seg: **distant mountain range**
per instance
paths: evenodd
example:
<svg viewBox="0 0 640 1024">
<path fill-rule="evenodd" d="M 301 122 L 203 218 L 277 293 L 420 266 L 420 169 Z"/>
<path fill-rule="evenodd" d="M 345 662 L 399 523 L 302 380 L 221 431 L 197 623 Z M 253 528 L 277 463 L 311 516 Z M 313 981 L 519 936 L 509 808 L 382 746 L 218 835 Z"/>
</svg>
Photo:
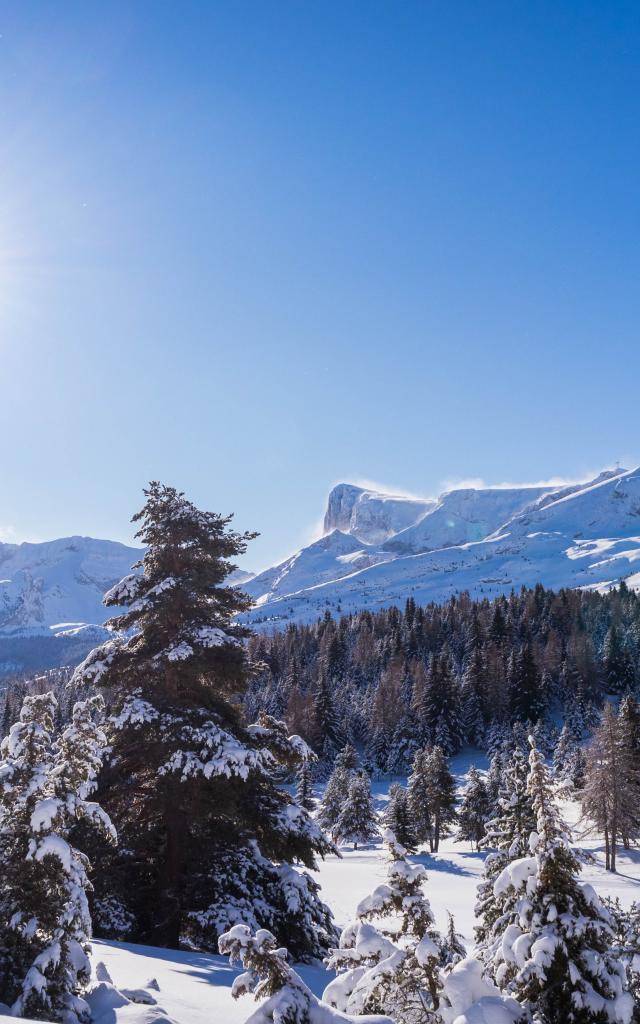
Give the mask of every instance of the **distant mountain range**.
<svg viewBox="0 0 640 1024">
<path fill-rule="evenodd" d="M 418 603 L 439 602 L 467 590 L 473 597 L 493 597 L 519 587 L 540 582 L 549 587 L 583 587 L 606 589 L 626 578 L 628 585 L 640 588 L 640 471 L 617 470 L 604 472 L 589 482 L 554 488 L 533 486 L 453 489 L 435 498 L 416 499 L 379 493 L 349 484 L 339 484 L 330 494 L 324 522 L 324 535 L 280 564 L 257 575 L 243 585 L 256 604 L 246 618 L 258 629 L 282 627 L 291 622 L 312 622 L 328 610 L 345 612 L 401 604 L 411 595 Z"/>
<path fill-rule="evenodd" d="M 245 619 L 261 630 L 317 620 L 327 609 L 336 613 L 403 603 L 411 595 L 417 602 L 442 601 L 463 591 L 489 598 L 521 586 L 540 582 L 549 587 L 585 587 L 605 589 L 626 578 L 629 586 L 640 588 L 640 471 L 606 471 L 590 482 L 563 487 L 524 486 L 452 489 L 433 499 L 385 494 L 343 482 L 330 492 L 322 536 L 281 563 L 255 575 L 239 571 L 234 578 L 256 603 Z M 72 537 L 39 544 L 0 544 L 0 673 L 76 658 L 106 635 L 102 625 L 107 615 L 101 596 L 137 562 L 142 550 L 111 541 Z M 34 660 L 33 650 L 45 652 Z"/>
</svg>

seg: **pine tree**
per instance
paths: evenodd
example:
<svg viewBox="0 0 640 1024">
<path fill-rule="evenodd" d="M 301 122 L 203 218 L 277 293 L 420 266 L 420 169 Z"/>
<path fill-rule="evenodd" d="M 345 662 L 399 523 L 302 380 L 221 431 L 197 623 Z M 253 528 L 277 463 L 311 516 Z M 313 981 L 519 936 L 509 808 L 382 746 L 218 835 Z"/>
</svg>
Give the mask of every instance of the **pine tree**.
<svg viewBox="0 0 640 1024">
<path fill-rule="evenodd" d="M 485 823 L 485 836 L 482 841 L 482 846 L 489 851 L 484 863 L 483 878 L 478 888 L 478 898 L 475 912 L 478 923 L 476 927 L 476 938 L 481 958 L 489 960 L 493 957 L 497 943 L 502 939 L 502 922 L 512 901 L 510 892 L 496 894 L 494 887 L 496 880 L 510 862 L 526 855 L 529 850 L 529 838 L 536 825 L 532 799 L 527 789 L 528 775 L 528 762 L 520 747 L 516 747 L 506 765 L 498 799 L 496 813 Z"/>
<path fill-rule="evenodd" d="M 428 799 L 426 768 L 429 755 L 429 751 L 426 749 L 417 751 L 414 758 L 411 774 L 408 779 L 407 801 L 410 825 L 411 831 L 418 845 L 431 840 L 433 824 L 431 811 Z"/>
<path fill-rule="evenodd" d="M 463 938 L 456 930 L 454 917 L 452 913 L 447 910 L 447 917 L 448 921 L 447 928 L 442 940 L 440 962 L 442 967 L 449 969 L 466 957 L 466 949 L 464 945 Z"/>
<path fill-rule="evenodd" d="M 349 790 L 350 785 L 355 773 L 354 768 L 348 767 L 353 761 L 347 747 L 336 757 L 333 770 L 327 782 L 316 819 L 319 825 L 330 835 L 334 836 L 337 823 L 343 808 L 345 797 Z"/>
<path fill-rule="evenodd" d="M 412 830 L 409 809 L 408 790 L 399 783 L 393 783 L 389 789 L 389 798 L 384 815 L 384 821 L 386 826 L 396 837 L 399 843 L 409 851 L 415 849 L 416 841 Z"/>
<path fill-rule="evenodd" d="M 581 864 L 570 847 L 555 803 L 549 775 L 539 752 L 532 744 L 527 787 L 536 813 L 537 827 L 530 840 L 531 855 L 511 863 L 496 882 L 497 891 L 510 887 L 520 894 L 514 917 L 505 929 L 500 951 L 503 966 L 496 972 L 499 985 L 509 991 L 522 1004 L 523 1012 L 544 1024 L 594 1024 L 613 1019 L 630 1022 L 634 1002 L 626 989 L 625 968 L 611 953 L 613 930 L 611 917 L 590 887 L 581 886 L 577 880 Z"/>
<path fill-rule="evenodd" d="M 334 769 L 343 769 L 347 771 L 355 771 L 358 767 L 358 758 L 356 750 L 351 743 L 346 743 L 336 756 L 334 764 Z"/>
<path fill-rule="evenodd" d="M 617 626 L 613 623 L 609 629 L 604 643 L 603 652 L 605 679 L 608 692 L 618 694 L 623 694 L 632 690 L 635 684 L 635 674 L 633 662 Z"/>
<path fill-rule="evenodd" d="M 553 753 L 553 768 L 555 777 L 560 781 L 565 780 L 569 775 L 575 756 L 578 745 L 575 734 L 571 726 L 566 721 L 563 725 L 559 738 Z"/>
<path fill-rule="evenodd" d="M 489 803 L 487 791 L 483 780 L 477 768 L 472 766 L 467 774 L 467 783 L 458 813 L 458 831 L 455 838 L 459 841 L 469 841 L 473 850 L 474 842 L 477 848 L 485 835 L 485 827 L 489 814 Z"/>
<path fill-rule="evenodd" d="M 450 827 L 456 820 L 456 792 L 455 781 L 449 770 L 446 758 L 443 749 L 436 745 L 426 758 L 424 769 L 424 787 L 431 820 L 430 846 L 431 852 L 438 852 L 440 840 L 450 834 Z"/>
<path fill-rule="evenodd" d="M 364 772 L 360 772 L 351 778 L 347 794 L 343 796 L 343 806 L 333 832 L 334 840 L 339 843 L 351 843 L 356 850 L 359 843 L 365 843 L 379 835 L 378 820 L 372 800 L 369 780 Z"/>
<path fill-rule="evenodd" d="M 509 691 L 509 702 L 512 715 L 521 722 L 534 721 L 540 717 L 544 708 L 540 674 L 535 661 L 531 644 L 528 640 L 516 651 L 512 653 L 509 663 L 507 683 Z"/>
<path fill-rule="evenodd" d="M 249 672 L 245 639 L 249 633 L 234 618 L 250 606 L 250 600 L 227 581 L 235 556 L 243 552 L 252 534 L 236 534 L 229 529 L 230 518 L 199 510 L 175 489 L 151 482 L 143 509 L 133 517 L 146 552 L 137 567 L 143 571 L 126 578 L 104 596 L 107 606 L 124 608 L 109 623 L 119 636 L 94 651 L 76 671 L 75 680 L 107 688 L 115 708 L 108 724 L 112 758 L 104 777 L 104 803 L 117 828 L 124 851 L 117 860 L 104 860 L 97 875 L 103 891 L 117 897 L 133 916 L 132 939 L 176 948 L 182 940 L 210 948 L 232 918 L 288 935 L 294 956 L 320 954 L 334 931 L 310 877 L 298 874 L 302 917 L 317 923 L 316 936 L 310 926 L 290 937 L 293 860 L 313 869 L 316 855 L 331 849 L 318 826 L 273 779 L 277 767 L 293 773 L 301 760 L 299 739 L 290 740 L 283 724 L 265 715 L 256 727 L 244 725 L 237 698 L 246 690 Z"/>
<path fill-rule="evenodd" d="M 245 994 L 253 994 L 256 999 L 266 998 L 256 1013 L 252 1015 L 247 1024 L 305 1024 L 331 1020 L 332 1024 L 355 1024 L 353 1017 L 330 1011 L 329 1007 L 315 996 L 287 961 L 287 949 L 278 946 L 275 937 L 265 929 L 260 929 L 254 936 L 246 925 L 236 925 L 219 938 L 219 952 L 229 957 L 231 966 L 241 965 L 244 969 L 234 981 L 231 989 L 232 997 L 237 998 Z M 395 1024 L 390 1018 L 378 1017 L 375 1024 Z"/>
<path fill-rule="evenodd" d="M 25 697 L 18 722 L 12 726 L 0 749 L 0 932 L 0 1001 L 22 1012 L 23 1003 L 30 990 L 27 978 L 43 949 L 41 934 L 52 932 L 57 922 L 49 909 L 49 870 L 54 877 L 56 866 L 50 858 L 36 860 L 30 853 L 35 849 L 36 838 L 31 818 L 38 803 L 49 795 L 53 755 L 52 733 L 54 724 L 55 700 L 52 693 Z M 41 1017 L 30 999 L 29 1011 Z"/>
<path fill-rule="evenodd" d="M 318 677 L 311 708 L 311 737 L 314 748 L 323 763 L 331 763 L 334 759 L 336 754 L 345 744 L 344 732 L 341 726 L 335 706 L 331 689 L 326 672 L 321 670 Z"/>
<path fill-rule="evenodd" d="M 433 913 L 422 887 L 427 875 L 423 866 L 407 863 L 405 850 L 390 830 L 384 835 L 388 856 L 386 881 L 361 901 L 356 910 L 356 919 L 342 933 L 339 948 L 332 950 L 327 966 L 342 973 L 325 989 L 323 1000 L 343 1012 L 356 1014 L 389 1013 L 398 1024 L 418 1024 L 436 1020 L 441 988 L 440 970 L 443 954 L 443 939 L 435 928 Z"/>
<path fill-rule="evenodd" d="M 5 870 L 0 902 L 10 935 L 3 936 L 2 999 L 12 1004 L 14 1014 L 71 1023 L 90 1019 L 89 1009 L 81 994 L 90 979 L 91 922 L 87 897 L 91 890 L 88 859 L 72 842 L 79 823 L 89 826 L 109 842 L 115 842 L 115 830 L 99 805 L 88 798 L 95 790 L 106 739 L 93 717 L 103 710 L 100 696 L 79 702 L 73 707 L 72 720 L 53 748 L 50 740 L 56 703 L 52 694 L 25 699 L 21 718 L 2 747 L 7 756 L 0 771 L 3 782 L 2 801 L 2 864 Z"/>
<path fill-rule="evenodd" d="M 309 759 L 305 758 L 300 765 L 297 772 L 296 780 L 296 802 L 306 811 L 314 811 L 316 802 L 313 796 L 312 781 L 312 774 L 310 766 Z"/>
</svg>

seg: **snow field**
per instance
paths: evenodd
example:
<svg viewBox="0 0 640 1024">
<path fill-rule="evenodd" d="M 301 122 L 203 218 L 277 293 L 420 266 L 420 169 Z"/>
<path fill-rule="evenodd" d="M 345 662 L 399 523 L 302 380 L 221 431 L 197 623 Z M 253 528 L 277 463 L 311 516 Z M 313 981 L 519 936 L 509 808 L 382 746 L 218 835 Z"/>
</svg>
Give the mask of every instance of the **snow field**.
<svg viewBox="0 0 640 1024">
<path fill-rule="evenodd" d="M 150 989 L 157 1006 L 133 1004 L 116 1008 L 105 1005 L 95 1019 L 95 1024 L 161 1024 L 167 1020 L 182 1024 L 243 1024 L 257 1007 L 250 995 L 233 1000 L 230 987 L 239 971 L 230 968 L 225 958 L 196 952 L 174 951 L 120 943 L 94 941 L 93 965 L 103 961 L 117 987 L 128 989 L 145 988 L 151 979 L 156 979 L 160 990 Z M 474 907 L 485 854 L 471 851 L 468 844 L 446 839 L 441 844 L 440 853 L 432 855 L 423 850 L 409 859 L 424 866 L 428 874 L 426 889 L 439 929 L 445 930 L 448 910 L 454 915 L 457 927 L 469 950 L 473 945 Z M 380 842 L 357 850 L 344 848 L 341 859 L 333 855 L 320 862 L 316 877 L 322 888 L 322 898 L 331 908 L 340 928 L 352 919 L 357 904 L 386 878 L 385 858 Z M 594 859 L 583 868 L 581 880 L 592 885 L 601 896 L 617 896 L 625 908 L 640 897 L 640 850 L 620 851 L 618 875 L 605 872 L 602 842 L 596 836 L 576 840 Z M 320 964 L 295 966 L 304 981 L 318 997 L 334 975 Z M 486 768 L 486 757 L 475 751 L 465 751 L 452 760 L 451 767 L 459 782 L 472 763 Z M 374 782 L 373 791 L 378 811 L 385 806 L 390 780 Z M 567 803 L 562 806 L 565 819 L 574 827 L 579 817 L 577 804 Z"/>
</svg>

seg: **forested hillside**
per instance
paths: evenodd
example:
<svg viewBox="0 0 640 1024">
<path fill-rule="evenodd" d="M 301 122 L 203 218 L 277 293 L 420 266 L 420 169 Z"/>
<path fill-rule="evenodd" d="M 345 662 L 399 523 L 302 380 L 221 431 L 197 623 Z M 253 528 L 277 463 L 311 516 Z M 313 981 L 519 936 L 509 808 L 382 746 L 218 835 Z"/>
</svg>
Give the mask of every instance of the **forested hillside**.
<svg viewBox="0 0 640 1024">
<path fill-rule="evenodd" d="M 284 632 L 250 637 L 248 650 L 257 671 L 246 699 L 251 718 L 261 710 L 285 719 L 290 729 L 303 736 L 327 765 L 347 739 L 364 748 L 365 756 L 380 772 L 406 772 L 417 747 L 437 743 L 450 755 L 466 744 L 487 747 L 496 728 L 517 721 L 561 720 L 567 716 L 578 736 L 592 723 L 605 693 L 624 694 L 637 683 L 640 648 L 640 597 L 624 586 L 607 594 L 576 590 L 549 591 L 539 586 L 490 601 L 474 601 L 463 595 L 444 605 L 417 606 L 410 598 L 403 611 L 393 608 L 374 613 L 365 611 L 334 620 L 329 614 L 313 626 L 292 625 Z"/>
</svg>

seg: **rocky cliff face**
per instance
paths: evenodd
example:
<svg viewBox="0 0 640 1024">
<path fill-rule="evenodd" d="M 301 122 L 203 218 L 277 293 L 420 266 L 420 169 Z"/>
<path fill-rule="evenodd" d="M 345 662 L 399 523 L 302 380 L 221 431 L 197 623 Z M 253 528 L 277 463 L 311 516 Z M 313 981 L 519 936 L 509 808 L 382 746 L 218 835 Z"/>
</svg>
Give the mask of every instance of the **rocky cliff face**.
<svg viewBox="0 0 640 1024">
<path fill-rule="evenodd" d="M 374 545 L 380 544 L 395 534 L 415 523 L 437 504 L 434 498 L 413 498 L 385 494 L 363 488 L 350 484 L 342 483 L 333 488 L 329 496 L 324 521 L 324 533 L 328 534 L 335 530 L 350 533 L 365 544 Z"/>
</svg>

